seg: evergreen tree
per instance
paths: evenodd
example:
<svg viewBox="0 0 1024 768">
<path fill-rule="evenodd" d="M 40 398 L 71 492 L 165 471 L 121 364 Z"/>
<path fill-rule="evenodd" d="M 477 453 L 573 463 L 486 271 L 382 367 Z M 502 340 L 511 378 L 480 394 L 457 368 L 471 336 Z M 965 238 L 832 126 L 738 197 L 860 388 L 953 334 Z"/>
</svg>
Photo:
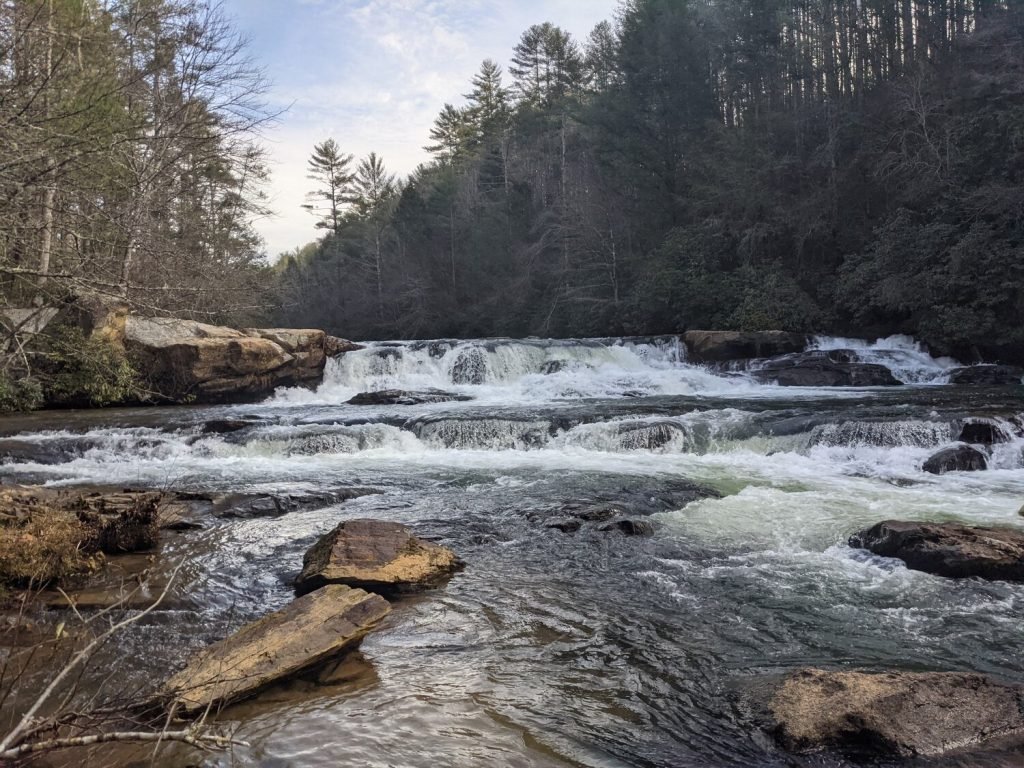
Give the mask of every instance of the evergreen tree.
<svg viewBox="0 0 1024 768">
<path fill-rule="evenodd" d="M 335 234 L 339 231 L 343 213 L 343 208 L 350 200 L 353 177 L 349 167 L 354 157 L 342 153 L 334 138 L 329 138 L 315 146 L 308 163 L 308 178 L 322 186 L 306 194 L 309 202 L 302 206 L 319 218 L 315 226 L 320 229 L 328 229 Z"/>
</svg>

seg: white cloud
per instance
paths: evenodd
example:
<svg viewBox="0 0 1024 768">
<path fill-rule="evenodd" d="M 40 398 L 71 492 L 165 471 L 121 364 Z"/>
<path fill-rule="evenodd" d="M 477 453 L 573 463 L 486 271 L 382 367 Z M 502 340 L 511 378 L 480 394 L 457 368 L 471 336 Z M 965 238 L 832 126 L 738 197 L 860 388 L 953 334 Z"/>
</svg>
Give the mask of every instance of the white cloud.
<svg viewBox="0 0 1024 768">
<path fill-rule="evenodd" d="M 272 181 L 269 191 L 276 216 L 257 223 L 271 256 L 314 239 L 313 218 L 300 207 L 311 183 L 306 178 L 306 162 L 313 144 L 330 136 L 356 158 L 376 150 L 392 170 L 405 175 L 429 157 L 423 149 L 432 121 L 445 101 L 458 103 L 484 57 L 506 62 L 523 29 L 545 20 L 561 25 L 583 40 L 595 23 L 612 15 L 617 0 L 531 0 L 516 3 L 499 0 L 305 0 L 297 4 L 263 0 L 228 0 L 252 40 L 254 57 L 263 61 L 275 86 L 270 99 L 277 106 L 291 106 L 278 125 L 267 131 L 266 142 L 271 161 Z"/>
</svg>

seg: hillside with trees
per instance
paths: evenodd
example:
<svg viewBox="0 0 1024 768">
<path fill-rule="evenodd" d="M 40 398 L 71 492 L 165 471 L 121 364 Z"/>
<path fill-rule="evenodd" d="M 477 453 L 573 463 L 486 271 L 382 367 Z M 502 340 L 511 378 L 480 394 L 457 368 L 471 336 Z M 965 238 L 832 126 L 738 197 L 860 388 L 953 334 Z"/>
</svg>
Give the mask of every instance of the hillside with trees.
<svg viewBox="0 0 1024 768">
<path fill-rule="evenodd" d="M 325 233 L 314 249 L 288 257 L 279 268 L 280 324 L 318 327 L 360 338 L 511 335 L 578 336 L 672 332 L 697 327 L 831 331 L 863 336 L 904 331 L 961 357 L 1021 358 L 1024 336 L 1024 13 L 1013 3 L 990 0 L 865 0 L 856 4 L 823 0 L 626 0 L 613 21 L 599 24 L 582 43 L 550 23 L 523 32 L 506 73 L 490 59 L 471 80 L 462 104 L 444 104 L 428 139 L 432 160 L 398 183 L 375 154 L 358 163 L 333 140 L 318 146 L 311 162 L 311 207 Z"/>
</svg>

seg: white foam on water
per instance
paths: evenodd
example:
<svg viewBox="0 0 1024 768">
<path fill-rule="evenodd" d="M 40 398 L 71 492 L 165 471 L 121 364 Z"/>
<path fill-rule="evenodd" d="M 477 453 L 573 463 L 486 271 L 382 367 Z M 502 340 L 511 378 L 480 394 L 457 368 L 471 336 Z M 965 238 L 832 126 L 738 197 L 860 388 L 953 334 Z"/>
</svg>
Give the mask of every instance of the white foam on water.
<svg viewBox="0 0 1024 768">
<path fill-rule="evenodd" d="M 905 383 L 947 383 L 950 370 L 961 365 L 956 360 L 946 357 L 934 358 L 923 345 L 907 335 L 895 335 L 873 341 L 852 338 L 816 336 L 809 345 L 807 350 L 849 350 L 853 352 L 857 361 L 883 365 L 891 370 L 895 378 Z"/>
</svg>

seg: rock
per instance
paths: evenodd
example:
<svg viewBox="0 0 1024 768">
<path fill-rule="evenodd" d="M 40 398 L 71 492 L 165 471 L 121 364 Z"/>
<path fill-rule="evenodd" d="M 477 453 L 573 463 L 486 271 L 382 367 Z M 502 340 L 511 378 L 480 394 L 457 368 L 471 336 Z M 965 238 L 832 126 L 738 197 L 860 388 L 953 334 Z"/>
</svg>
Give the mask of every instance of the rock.
<svg viewBox="0 0 1024 768">
<path fill-rule="evenodd" d="M 942 449 L 924 462 L 922 469 L 927 472 L 934 474 L 942 474 L 955 471 L 979 471 L 987 469 L 988 461 L 986 455 L 976 448 L 968 445 L 959 445 Z"/>
<path fill-rule="evenodd" d="M 120 342 L 144 374 L 150 388 L 165 399 L 174 402 L 237 402 L 260 399 L 270 395 L 279 386 L 313 385 L 321 381 L 326 359 L 327 338 L 323 331 L 302 329 L 250 329 L 243 331 L 185 320 L 166 318 L 147 318 L 129 314 L 124 319 Z"/>
<path fill-rule="evenodd" d="M 389 594 L 437 586 L 463 565 L 449 549 L 418 539 L 403 524 L 358 518 L 343 522 L 319 540 L 305 555 L 302 570 L 296 582 L 296 591 L 301 595 L 326 584 L 346 584 Z"/>
<path fill-rule="evenodd" d="M 690 357 L 699 362 L 718 362 L 741 359 L 774 357 L 780 355 L 802 352 L 809 342 L 809 337 L 804 334 L 775 331 L 752 332 L 695 330 L 684 333 L 683 339 Z"/>
<path fill-rule="evenodd" d="M 1024 581 L 1024 531 L 1010 528 L 972 527 L 954 523 L 928 523 L 884 521 L 851 537 L 849 541 L 850 546 L 869 550 L 879 556 L 902 559 L 910 569 L 952 578 L 979 577 L 992 580 Z"/>
<path fill-rule="evenodd" d="M 897 386 L 902 385 L 885 366 L 872 363 L 850 362 L 843 350 L 815 351 L 785 356 L 764 362 L 751 373 L 758 381 L 786 386 L 815 387 L 848 386 L 862 387 L 871 386 Z"/>
<path fill-rule="evenodd" d="M 182 714 L 196 714 L 210 707 L 215 708 L 252 695 L 271 683 L 287 678 L 331 660 L 345 650 L 356 647 L 365 635 L 390 612 L 390 605 L 380 596 L 334 583 L 296 599 L 285 607 L 241 628 L 238 632 L 211 646 L 165 683 L 164 690 L 170 703 Z"/>
<path fill-rule="evenodd" d="M 80 496 L 69 506 L 76 511 L 79 519 L 91 530 L 95 545 L 102 553 L 117 554 L 146 551 L 154 548 L 158 542 L 159 511 L 166 498 L 162 493 L 126 491 L 119 493 L 104 493 L 96 492 Z"/>
<path fill-rule="evenodd" d="M 352 405 L 411 405 L 427 403 L 438 403 L 458 401 L 468 401 L 473 399 L 469 396 L 434 389 L 423 391 L 392 390 L 358 393 L 347 402 Z"/>
<path fill-rule="evenodd" d="M 1002 431 L 997 423 L 989 421 L 971 421 L 963 424 L 958 438 L 958 442 L 989 446 L 1010 441 L 1008 436 Z"/>
<path fill-rule="evenodd" d="M 224 418 L 226 419 L 215 419 L 204 422 L 202 426 L 203 433 L 210 434 L 226 434 L 239 431 L 254 426 L 257 422 L 253 420 Z"/>
<path fill-rule="evenodd" d="M 333 336 L 327 335 L 324 341 L 324 352 L 327 357 L 333 357 L 350 352 L 364 349 L 366 347 L 348 340 Z"/>
<path fill-rule="evenodd" d="M 575 533 L 581 528 L 582 524 L 581 520 L 574 518 L 555 518 L 545 521 L 544 526 L 546 528 L 558 530 L 564 533 Z"/>
<path fill-rule="evenodd" d="M 318 492 L 295 492 L 287 494 L 250 494 L 246 493 L 220 494 L 211 498 L 212 505 L 211 512 L 214 516 L 225 518 L 243 518 L 278 517 L 302 509 L 331 506 L 364 496 L 382 493 L 379 489 L 356 487 L 350 487 Z"/>
<path fill-rule="evenodd" d="M 554 359 L 543 362 L 539 372 L 544 375 L 552 375 L 568 369 L 569 365 L 569 361 L 561 359 Z"/>
<path fill-rule="evenodd" d="M 654 527 L 651 523 L 641 520 L 625 519 L 621 519 L 600 526 L 599 530 L 603 532 L 617 532 L 627 536 L 649 536 L 654 534 Z"/>
<path fill-rule="evenodd" d="M 776 724 L 776 736 L 785 748 L 799 753 L 831 748 L 888 757 L 930 756 L 998 740 L 1019 739 L 1024 729 L 1024 688 L 1002 685 L 980 674 L 941 672 L 904 672 L 874 673 L 807 669 L 790 676 L 771 699 L 770 710 Z"/>
<path fill-rule="evenodd" d="M 1016 366 L 989 364 L 980 364 L 978 365 L 966 366 L 953 369 L 949 375 L 949 383 L 959 385 L 1006 386 L 1013 385 L 1020 385 L 1024 376 L 1024 369 Z"/>
</svg>

